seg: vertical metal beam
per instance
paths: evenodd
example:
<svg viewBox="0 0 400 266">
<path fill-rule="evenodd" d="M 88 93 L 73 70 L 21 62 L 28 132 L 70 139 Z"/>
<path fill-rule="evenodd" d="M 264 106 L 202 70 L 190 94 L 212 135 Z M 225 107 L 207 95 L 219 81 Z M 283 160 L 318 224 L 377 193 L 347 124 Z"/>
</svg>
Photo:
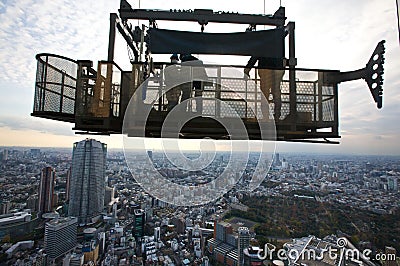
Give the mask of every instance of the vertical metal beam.
<svg viewBox="0 0 400 266">
<path fill-rule="evenodd" d="M 221 100 L 221 93 L 222 85 L 221 87 L 222 77 L 221 78 L 222 74 L 221 66 L 218 66 L 217 69 L 216 87 L 216 93 L 215 95 L 216 99 Z M 215 108 L 215 116 L 218 118 L 222 117 L 221 116 L 221 105 L 220 101 L 216 101 Z"/>
<path fill-rule="evenodd" d="M 164 110 L 163 109 L 165 104 L 166 93 L 164 93 L 164 91 L 166 92 L 166 88 L 165 90 L 163 89 L 164 71 L 163 71 L 166 66 L 163 65 L 161 69 L 161 74 L 158 89 L 158 103 L 159 107 L 158 111 L 160 112 Z"/>
<path fill-rule="evenodd" d="M 42 92 L 41 99 L 41 111 L 45 111 L 44 106 L 45 108 L 45 98 L 47 87 L 47 71 L 49 62 L 48 62 L 49 57 L 47 54 L 46 59 L 44 71 L 44 79 Z"/>
<path fill-rule="evenodd" d="M 144 47 L 144 42 L 145 36 L 144 36 L 146 29 L 144 24 L 142 24 L 142 27 L 140 39 L 140 43 L 139 54 L 138 58 L 134 58 L 137 59 L 135 60 L 141 62 L 142 60 L 143 51 Z"/>
<path fill-rule="evenodd" d="M 290 117 L 292 118 L 291 129 L 291 130 L 296 131 L 297 113 L 297 106 L 296 101 L 297 103 L 296 94 L 296 75 L 295 68 L 297 64 L 297 61 L 295 55 L 295 23 L 290 21 L 287 25 L 287 29 L 289 34 L 289 90 L 290 112 Z"/>
<path fill-rule="evenodd" d="M 322 77 L 320 73 L 318 73 L 318 81 L 315 83 L 314 84 L 313 97 L 314 95 L 313 106 L 313 118 L 314 118 L 312 122 L 313 124 L 312 132 L 316 132 L 316 126 L 319 120 L 317 111 L 319 107 L 317 106 L 318 102 L 317 93 L 319 91 L 318 89 L 320 85 L 322 82 Z"/>
<path fill-rule="evenodd" d="M 116 28 L 117 14 L 115 13 L 110 13 L 110 21 L 109 38 L 108 55 L 108 59 L 106 59 L 110 62 L 114 60 L 114 55 L 115 37 Z"/>
<path fill-rule="evenodd" d="M 59 112 L 62 113 L 63 109 L 63 103 L 64 91 L 65 75 L 66 73 L 63 69 L 61 73 L 62 75 L 61 85 L 60 94 L 60 107 Z"/>
<path fill-rule="evenodd" d="M 323 94 L 322 96 L 323 90 L 322 88 L 323 84 L 323 77 L 324 73 L 323 72 L 319 72 L 318 85 L 318 120 L 319 124 L 323 124 L 324 123 L 323 118 Z"/>
<path fill-rule="evenodd" d="M 334 100 L 334 125 L 335 123 L 333 130 L 332 130 L 334 134 L 338 136 L 339 135 L 339 131 L 338 126 L 339 128 L 338 105 L 338 85 L 336 82 L 333 86 Z"/>
<path fill-rule="evenodd" d="M 400 43 L 400 12 L 399 14 L 400 10 L 400 4 L 399 0 L 396 0 L 397 19 L 398 21 L 397 20 L 398 24 L 397 22 L 398 26 L 398 31 L 399 45 Z"/>
</svg>

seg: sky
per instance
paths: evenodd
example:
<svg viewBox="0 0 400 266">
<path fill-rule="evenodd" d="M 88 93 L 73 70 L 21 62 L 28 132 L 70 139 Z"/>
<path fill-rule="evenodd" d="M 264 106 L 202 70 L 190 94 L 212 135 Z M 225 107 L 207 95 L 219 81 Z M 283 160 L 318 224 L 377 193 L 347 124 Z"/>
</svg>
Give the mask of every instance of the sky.
<svg viewBox="0 0 400 266">
<path fill-rule="evenodd" d="M 340 84 L 339 89 L 340 145 L 284 143 L 278 143 L 277 150 L 284 152 L 313 152 L 359 154 L 377 154 L 400 155 L 400 143 L 398 139 L 400 132 L 400 94 L 398 90 L 400 83 L 400 51 L 395 0 L 323 0 L 281 0 L 286 9 L 287 21 L 296 21 L 296 55 L 299 67 L 306 68 L 334 69 L 344 71 L 359 69 L 365 66 L 378 42 L 385 38 L 386 44 L 383 109 L 378 110 L 365 82 L 361 80 Z M 119 0 L 96 1 L 58 0 L 0 0 L 0 146 L 72 147 L 73 142 L 81 140 L 86 136 L 75 135 L 72 129 L 72 124 L 31 117 L 33 101 L 36 66 L 35 54 L 44 52 L 57 54 L 76 59 L 87 59 L 95 62 L 107 59 L 109 20 L 109 14 L 118 10 Z M 264 0 L 241 1 L 221 0 L 183 1 L 140 0 L 140 7 L 151 9 L 189 9 L 204 8 L 219 11 L 260 14 L 264 12 Z M 126 63 L 127 53 L 126 46 L 117 41 L 116 62 L 126 69 L 130 69 Z M 122 136 L 116 135 L 109 137 L 93 137 L 108 144 L 109 148 L 122 148 Z M 272 15 L 279 6 L 279 0 L 265 0 L 265 12 Z M 237 27 L 208 24 L 205 31 L 236 31 Z M 199 25 L 195 23 L 180 24 L 180 29 L 199 29 Z M 133 8 L 139 8 L 139 0 L 129 0 Z M 159 27 L 171 27 L 171 23 L 160 23 Z M 157 140 L 150 140 L 157 146 Z M 247 57 L 242 63 L 247 63 Z"/>
</svg>

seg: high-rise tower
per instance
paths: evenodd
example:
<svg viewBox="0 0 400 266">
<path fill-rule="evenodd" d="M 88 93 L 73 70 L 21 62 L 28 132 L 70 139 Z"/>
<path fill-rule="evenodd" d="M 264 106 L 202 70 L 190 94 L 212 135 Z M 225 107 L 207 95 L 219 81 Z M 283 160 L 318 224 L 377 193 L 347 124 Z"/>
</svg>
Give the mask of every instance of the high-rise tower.
<svg viewBox="0 0 400 266">
<path fill-rule="evenodd" d="M 244 249 L 246 249 L 250 244 L 250 233 L 248 228 L 246 227 L 239 227 L 238 230 L 238 265 L 240 266 L 244 265 Z"/>
<path fill-rule="evenodd" d="M 41 173 L 41 177 L 39 189 L 39 198 L 38 211 L 40 215 L 44 213 L 47 213 L 52 211 L 54 206 L 53 203 L 54 199 L 55 175 L 55 170 L 50 167 L 46 167 L 42 169 Z"/>
<path fill-rule="evenodd" d="M 68 214 L 78 218 L 78 224 L 84 224 L 96 221 L 103 209 L 104 204 L 105 182 L 105 174 L 107 147 L 107 145 L 93 139 L 87 139 L 82 141 L 74 143 L 73 152 L 71 172 L 69 198 L 69 205 Z"/>
<path fill-rule="evenodd" d="M 50 221 L 45 224 L 45 231 L 44 242 L 45 250 L 50 262 L 54 262 L 54 260 L 58 258 L 75 248 L 77 241 L 77 218 L 73 217 L 68 217 L 64 218 L 60 218 L 56 219 Z"/>
</svg>

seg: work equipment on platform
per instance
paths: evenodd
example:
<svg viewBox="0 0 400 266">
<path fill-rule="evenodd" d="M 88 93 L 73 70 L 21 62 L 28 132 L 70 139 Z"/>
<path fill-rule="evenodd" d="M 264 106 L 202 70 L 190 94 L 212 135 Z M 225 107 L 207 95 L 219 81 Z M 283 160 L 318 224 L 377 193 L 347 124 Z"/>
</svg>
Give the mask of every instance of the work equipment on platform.
<svg viewBox="0 0 400 266">
<path fill-rule="evenodd" d="M 172 64 L 163 62 L 153 62 L 152 54 L 212 54 L 249 56 L 259 60 L 259 65 L 250 71 L 248 66 L 236 66 L 201 64 L 177 64 L 173 66 L 191 76 L 200 66 L 206 74 L 200 93 L 193 97 L 194 90 L 190 87 L 191 96 L 180 112 L 196 112 L 197 116 L 184 124 L 180 130 L 179 138 L 197 138 L 230 139 L 231 136 L 219 121 L 220 117 L 229 122 L 230 118 L 239 117 L 245 126 L 249 139 L 263 139 L 260 130 L 260 123 L 273 121 L 276 129 L 276 140 L 291 141 L 337 143 L 331 139 L 340 138 L 338 127 L 338 83 L 351 80 L 364 78 L 379 109 L 382 107 L 384 48 L 384 41 L 379 42 L 365 67 L 356 71 L 342 72 L 335 70 L 302 69 L 296 68 L 297 61 L 295 54 L 294 21 L 286 24 L 285 10 L 282 6 L 272 15 L 251 15 L 234 13 L 214 12 L 210 10 L 171 10 L 167 11 L 132 9 L 128 2 L 122 0 L 119 15 L 111 13 L 108 57 L 107 61 L 99 61 L 96 67 L 89 60 L 74 60 L 58 55 L 42 53 L 37 55 L 37 68 L 33 116 L 74 123 L 74 128 L 78 133 L 97 134 L 122 134 L 125 114 L 128 108 L 130 113 L 138 112 L 137 120 L 141 111 L 134 107 L 142 104 L 150 109 L 145 121 L 135 121 L 146 125 L 143 134 L 130 133 L 129 136 L 150 137 L 161 137 L 163 124 L 170 111 L 168 107 L 168 72 Z M 135 57 L 131 58 L 132 68 L 124 71 L 114 62 L 114 48 L 116 29 L 121 33 Z M 271 63 L 266 71 L 271 76 L 281 75 L 276 85 L 279 91 L 271 92 L 263 94 L 269 104 L 267 110 L 263 107 L 262 98 L 265 81 L 262 75 L 264 66 L 260 66 L 260 58 L 267 58 Z M 159 29 L 156 22 L 160 20 L 185 21 L 197 21 L 201 27 L 201 31 L 193 32 Z M 232 23 L 249 25 L 246 31 L 237 33 L 204 33 L 205 26 L 209 23 Z M 129 19 L 149 20 L 149 27 L 133 27 L 128 24 Z M 255 30 L 258 25 L 268 25 L 276 27 L 268 30 Z M 285 58 L 285 41 L 288 37 L 289 58 Z"/>
</svg>

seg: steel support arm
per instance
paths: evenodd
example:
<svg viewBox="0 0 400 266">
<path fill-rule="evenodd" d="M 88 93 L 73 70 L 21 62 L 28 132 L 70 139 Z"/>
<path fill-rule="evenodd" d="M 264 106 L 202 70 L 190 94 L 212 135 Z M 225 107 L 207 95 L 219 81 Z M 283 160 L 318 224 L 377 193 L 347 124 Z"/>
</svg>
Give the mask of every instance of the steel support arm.
<svg viewBox="0 0 400 266">
<path fill-rule="evenodd" d="M 111 61 L 115 60 L 114 59 L 115 39 L 116 27 L 120 33 L 125 40 L 127 44 L 131 49 L 133 52 L 135 57 L 135 61 L 138 61 L 138 57 L 139 57 L 138 51 L 135 45 L 134 44 L 134 35 L 129 28 L 124 25 L 119 19 L 117 14 L 111 12 L 110 17 L 109 42 L 108 51 L 108 56 L 107 60 L 111 62 Z"/>
<path fill-rule="evenodd" d="M 383 81 L 384 67 L 383 68 L 384 61 L 384 57 L 385 49 L 384 45 L 385 41 L 383 39 L 376 47 L 370 59 L 364 68 L 358 70 L 345 72 L 334 72 L 325 74 L 324 82 L 329 83 L 337 83 L 354 80 L 360 79 L 364 79 L 367 83 L 371 93 L 379 109 L 382 108 Z"/>
<path fill-rule="evenodd" d="M 135 60 L 136 61 L 140 60 L 139 59 L 139 54 L 138 50 L 134 44 L 134 37 L 132 32 L 127 27 L 117 20 L 116 26 L 118 30 L 122 36 L 125 40 L 128 46 L 130 47 L 134 54 Z"/>
</svg>

